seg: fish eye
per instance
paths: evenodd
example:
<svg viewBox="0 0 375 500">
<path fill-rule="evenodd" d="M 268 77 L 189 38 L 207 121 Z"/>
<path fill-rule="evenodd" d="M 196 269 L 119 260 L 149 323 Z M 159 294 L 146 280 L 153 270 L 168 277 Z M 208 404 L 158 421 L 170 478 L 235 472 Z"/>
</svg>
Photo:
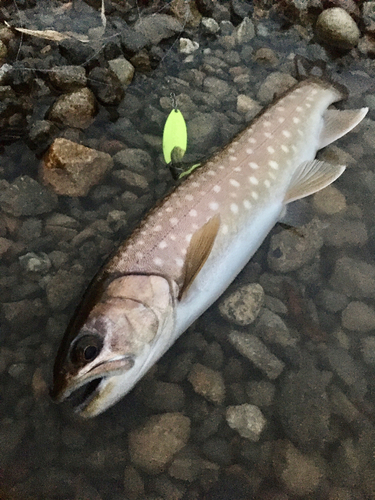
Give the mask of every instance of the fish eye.
<svg viewBox="0 0 375 500">
<path fill-rule="evenodd" d="M 100 352 L 103 346 L 103 343 L 99 336 L 91 335 L 86 335 L 77 340 L 77 341 L 73 346 L 71 352 L 71 358 L 73 363 L 78 364 L 84 364 L 90 362 L 96 358 Z"/>
</svg>

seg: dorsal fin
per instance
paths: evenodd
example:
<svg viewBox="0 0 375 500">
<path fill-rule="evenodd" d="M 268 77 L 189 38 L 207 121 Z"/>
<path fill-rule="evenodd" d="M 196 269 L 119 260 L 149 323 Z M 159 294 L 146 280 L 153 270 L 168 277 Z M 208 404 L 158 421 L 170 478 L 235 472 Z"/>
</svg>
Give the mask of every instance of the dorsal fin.
<svg viewBox="0 0 375 500">
<path fill-rule="evenodd" d="M 215 240 L 220 226 L 220 216 L 218 214 L 214 216 L 198 230 L 193 234 L 186 254 L 184 272 L 184 280 L 179 292 L 179 300 L 181 300 L 182 296 L 186 293 L 206 261 L 211 252 Z"/>
<path fill-rule="evenodd" d="M 361 122 L 368 112 L 368 108 L 360 108 L 362 109 L 348 110 L 327 109 L 323 116 L 324 124 L 320 136 L 318 149 L 320 149 L 335 141 L 353 129 L 358 124 Z"/>
<path fill-rule="evenodd" d="M 305 161 L 298 167 L 292 179 L 284 200 L 285 204 L 308 196 L 320 190 L 334 182 L 345 170 L 345 166 L 339 165 L 333 165 L 319 160 Z"/>
</svg>

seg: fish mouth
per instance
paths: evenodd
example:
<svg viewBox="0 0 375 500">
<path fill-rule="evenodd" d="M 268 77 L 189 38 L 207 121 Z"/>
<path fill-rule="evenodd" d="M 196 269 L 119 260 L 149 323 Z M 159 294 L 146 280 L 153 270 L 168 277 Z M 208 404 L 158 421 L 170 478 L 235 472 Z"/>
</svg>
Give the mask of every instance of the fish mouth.
<svg viewBox="0 0 375 500">
<path fill-rule="evenodd" d="M 89 381 L 78 388 L 72 391 L 66 400 L 73 408 L 76 413 L 81 413 L 100 392 L 100 386 L 105 378 L 106 377 L 99 377 Z"/>
</svg>

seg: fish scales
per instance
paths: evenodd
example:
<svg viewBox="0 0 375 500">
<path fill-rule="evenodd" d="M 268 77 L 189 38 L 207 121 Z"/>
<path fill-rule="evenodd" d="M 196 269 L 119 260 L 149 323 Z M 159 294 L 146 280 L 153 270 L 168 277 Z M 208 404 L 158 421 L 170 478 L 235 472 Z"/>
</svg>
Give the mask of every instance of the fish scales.
<svg viewBox="0 0 375 500">
<path fill-rule="evenodd" d="M 287 204 L 323 189 L 343 173 L 345 167 L 315 160 L 316 151 L 351 131 L 364 117 L 369 109 L 339 111 L 328 107 L 344 96 L 336 86 L 320 80 L 310 79 L 297 85 L 267 109 L 229 144 L 193 173 L 150 213 L 94 279 L 65 332 L 55 361 L 52 397 L 60 402 L 81 387 L 85 388 L 84 396 L 75 408 L 83 417 L 92 417 L 102 412 L 123 397 L 174 342 L 225 290 L 255 252 L 284 211 Z"/>
</svg>

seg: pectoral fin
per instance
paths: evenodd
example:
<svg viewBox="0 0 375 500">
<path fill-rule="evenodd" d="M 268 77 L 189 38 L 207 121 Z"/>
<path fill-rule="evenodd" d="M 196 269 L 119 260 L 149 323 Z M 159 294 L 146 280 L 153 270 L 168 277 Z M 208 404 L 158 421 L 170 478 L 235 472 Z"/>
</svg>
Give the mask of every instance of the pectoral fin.
<svg viewBox="0 0 375 500">
<path fill-rule="evenodd" d="M 329 109 L 323 114 L 324 125 L 320 136 L 318 150 L 337 140 L 353 129 L 356 125 L 360 123 L 367 113 L 369 108 L 365 107 L 357 110 L 343 110 Z"/>
<path fill-rule="evenodd" d="M 310 195 L 326 187 L 336 180 L 344 171 L 346 167 L 341 165 L 334 165 L 318 160 L 312 160 L 314 161 L 303 162 L 296 171 L 292 179 L 288 190 L 284 199 L 284 203 L 286 204 Z"/>
<path fill-rule="evenodd" d="M 186 293 L 206 261 L 210 254 L 220 226 L 220 215 L 216 215 L 193 234 L 186 255 L 184 273 L 184 280 L 179 293 L 179 300 L 181 300 L 182 296 Z"/>
</svg>

